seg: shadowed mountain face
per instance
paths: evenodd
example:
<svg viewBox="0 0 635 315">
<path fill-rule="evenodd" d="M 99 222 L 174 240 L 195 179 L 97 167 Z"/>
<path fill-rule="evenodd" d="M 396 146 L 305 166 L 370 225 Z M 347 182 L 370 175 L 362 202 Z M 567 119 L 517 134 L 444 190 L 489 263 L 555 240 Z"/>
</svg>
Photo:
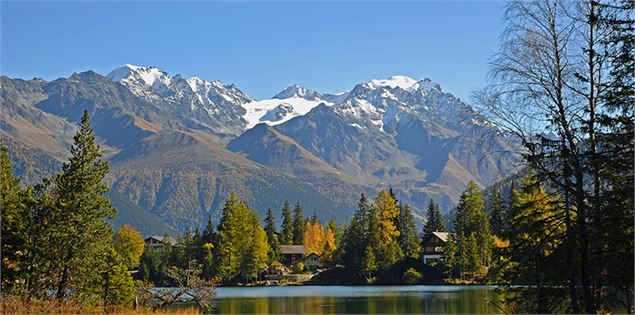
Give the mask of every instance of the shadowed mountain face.
<svg viewBox="0 0 635 315">
<path fill-rule="evenodd" d="M 271 207 L 278 216 L 283 200 L 300 201 L 307 212 L 316 211 L 321 219 L 347 220 L 355 209 L 360 193 L 374 194 L 378 189 L 391 186 L 400 198 L 421 212 L 431 196 L 448 211 L 470 179 L 484 186 L 504 175 L 513 165 L 516 157 L 490 153 L 510 150 L 509 144 L 503 140 L 484 141 L 499 130 L 465 104 L 427 79 L 419 81 L 399 76 L 359 84 L 350 91 L 336 95 L 321 94 L 294 84 L 270 100 L 254 101 L 235 86 L 193 78 L 185 79 L 178 75 L 172 76 L 155 68 L 126 65 L 113 71 L 106 77 L 90 71 L 53 81 L 0 78 L 0 135 L 11 147 L 13 160 L 25 183 L 32 183 L 57 171 L 66 157 L 82 111 L 87 108 L 104 156 L 112 162 L 108 181 L 120 213 L 115 223 L 162 222 L 143 226 L 144 232 L 161 234 L 171 229 L 190 230 L 201 226 L 208 216 L 218 220 L 224 199 L 234 190 L 262 214 Z"/>
</svg>

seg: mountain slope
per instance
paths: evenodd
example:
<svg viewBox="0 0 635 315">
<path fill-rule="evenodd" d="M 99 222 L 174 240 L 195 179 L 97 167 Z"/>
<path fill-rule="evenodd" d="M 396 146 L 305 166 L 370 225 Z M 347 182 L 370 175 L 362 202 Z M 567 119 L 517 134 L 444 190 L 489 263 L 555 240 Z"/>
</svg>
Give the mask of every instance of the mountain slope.
<svg viewBox="0 0 635 315">
<path fill-rule="evenodd" d="M 410 203 L 416 211 L 423 211 L 431 197 L 440 203 L 445 211 L 451 208 L 468 181 L 472 180 L 485 187 L 511 170 L 518 157 L 491 153 L 510 151 L 511 144 L 503 137 L 489 137 L 501 132 L 480 114 L 429 79 L 415 80 L 401 75 L 359 83 L 347 92 L 335 95 L 320 93 L 295 84 L 266 100 L 254 100 L 233 85 L 168 74 L 156 68 L 127 65 L 114 70 L 107 76 L 88 71 L 51 81 L 0 78 L 0 134 L 13 148 L 12 159 L 29 184 L 58 170 L 61 162 L 65 160 L 82 111 L 87 108 L 102 151 L 112 164 L 108 179 L 112 192 L 124 209 L 120 221 L 140 221 L 150 216 L 164 223 L 152 223 L 164 230 L 168 228 L 186 230 L 201 226 L 207 217 L 218 218 L 223 201 L 233 189 L 261 213 L 271 207 L 277 215 L 284 200 L 301 201 L 307 212 L 317 211 L 320 218 L 349 219 L 360 193 L 374 194 L 379 188 L 392 187 L 402 201 Z"/>
</svg>

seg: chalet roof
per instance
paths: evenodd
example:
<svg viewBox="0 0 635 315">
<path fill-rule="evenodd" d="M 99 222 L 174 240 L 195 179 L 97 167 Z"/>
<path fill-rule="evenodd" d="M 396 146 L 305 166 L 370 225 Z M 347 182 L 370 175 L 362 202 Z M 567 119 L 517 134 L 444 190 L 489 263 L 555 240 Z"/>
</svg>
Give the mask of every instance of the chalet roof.
<svg viewBox="0 0 635 315">
<path fill-rule="evenodd" d="M 281 254 L 306 254 L 307 252 L 305 246 L 301 245 L 282 245 L 281 244 L 280 249 Z"/>
<path fill-rule="evenodd" d="M 432 235 L 428 236 L 424 239 L 423 239 L 421 243 L 424 244 L 431 240 L 431 239 L 435 237 L 442 241 L 444 243 L 446 243 L 448 240 L 449 235 L 453 234 L 452 233 L 444 232 L 440 232 L 436 231 L 438 232 L 432 232 Z"/>
<path fill-rule="evenodd" d="M 448 238 L 448 237 L 450 233 L 446 232 L 433 232 L 433 236 L 434 235 L 440 239 L 444 242 L 447 242 Z"/>
<path fill-rule="evenodd" d="M 174 239 L 169 236 L 149 236 L 143 241 L 149 241 L 147 240 L 153 239 L 160 242 L 167 244 L 173 245 L 176 243 Z"/>
</svg>

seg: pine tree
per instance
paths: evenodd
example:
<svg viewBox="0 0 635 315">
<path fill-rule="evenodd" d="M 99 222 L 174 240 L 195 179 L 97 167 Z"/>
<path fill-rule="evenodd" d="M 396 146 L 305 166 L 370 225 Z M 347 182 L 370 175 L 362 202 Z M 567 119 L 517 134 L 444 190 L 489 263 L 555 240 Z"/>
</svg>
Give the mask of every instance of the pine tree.
<svg viewBox="0 0 635 315">
<path fill-rule="evenodd" d="M 291 213 L 291 209 L 289 201 L 286 199 L 284 205 L 282 209 L 282 219 L 281 236 L 280 243 L 283 245 L 288 245 L 293 243 L 293 223 Z"/>
<path fill-rule="evenodd" d="M 1 251 L 2 255 L 1 264 L 2 283 L 0 284 L 0 288 L 5 292 L 9 292 L 13 290 L 17 284 L 17 279 L 25 276 L 21 270 L 25 268 L 21 264 L 26 257 L 24 256 L 28 241 L 28 230 L 31 222 L 31 218 L 27 204 L 27 200 L 31 193 L 21 188 L 19 179 L 15 177 L 11 165 L 8 153 L 9 149 L 0 140 L 0 207 L 1 219 L 0 223 L 2 227 Z"/>
<path fill-rule="evenodd" d="M 405 257 L 418 258 L 420 250 L 419 240 L 412 210 L 409 205 L 400 203 L 399 207 L 399 214 L 397 217 L 397 228 L 400 233 L 397 240 Z"/>
<path fill-rule="evenodd" d="M 302 207 L 299 201 L 295 205 L 294 211 L 293 232 L 293 244 L 299 245 L 303 244 L 303 240 L 304 234 L 306 227 L 306 221 L 305 221 Z"/>
<path fill-rule="evenodd" d="M 278 240 L 276 233 L 276 228 L 275 219 L 272 210 L 268 208 L 265 221 L 265 229 L 270 250 L 269 251 L 269 261 L 273 261 L 278 259 L 280 251 Z"/>
<path fill-rule="evenodd" d="M 426 222 L 424 226 L 423 234 L 422 239 L 426 240 L 425 239 L 431 236 L 433 232 L 445 232 L 445 226 L 442 215 L 441 210 L 438 204 L 434 203 L 433 199 L 430 200 L 426 214 Z"/>
<path fill-rule="evenodd" d="M 105 262 L 104 254 L 112 245 L 112 227 L 103 219 L 115 217 L 115 210 L 104 195 L 109 190 L 103 181 L 109 170 L 108 161 L 102 160 L 90 124 L 88 111 L 84 111 L 78 131 L 74 137 L 74 143 L 71 149 L 71 156 L 68 162 L 63 164 L 61 173 L 55 179 L 55 208 L 50 215 L 52 224 L 49 228 L 50 236 L 55 247 L 48 249 L 59 256 L 56 260 L 59 276 L 56 287 L 57 291 L 57 297 L 60 301 L 66 297 L 68 287 L 78 291 L 90 291 L 99 290 L 97 275 L 92 271 L 103 269 Z"/>
</svg>

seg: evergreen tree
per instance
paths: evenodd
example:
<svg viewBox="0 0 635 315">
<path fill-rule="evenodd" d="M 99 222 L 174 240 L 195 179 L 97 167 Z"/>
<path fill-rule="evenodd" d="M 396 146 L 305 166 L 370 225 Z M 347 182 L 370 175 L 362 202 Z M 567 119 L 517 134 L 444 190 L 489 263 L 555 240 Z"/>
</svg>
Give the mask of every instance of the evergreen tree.
<svg viewBox="0 0 635 315">
<path fill-rule="evenodd" d="M 426 214 L 426 222 L 424 226 L 423 234 L 422 239 L 425 239 L 431 236 L 433 232 L 445 232 L 445 226 L 442 215 L 441 210 L 438 204 L 434 203 L 433 199 L 430 200 Z"/>
<path fill-rule="evenodd" d="M 317 213 L 314 211 L 312 218 L 310 222 L 312 224 L 319 223 L 319 220 L 317 216 Z"/>
<path fill-rule="evenodd" d="M 633 212 L 635 208 L 633 194 L 635 190 L 633 161 L 635 157 L 635 145 L 633 135 L 635 131 L 635 52 L 635 2 L 628 0 L 610 2 L 606 1 L 597 1 L 600 7 L 599 22 L 608 25 L 611 31 L 606 43 L 607 48 L 609 69 L 606 83 L 603 87 L 602 99 L 605 111 L 599 115 L 598 122 L 604 130 L 597 137 L 599 151 L 595 159 L 601 182 L 598 203 L 593 215 L 594 226 L 592 236 L 593 256 L 598 257 L 594 271 L 594 284 L 596 300 L 604 303 L 605 308 L 614 312 L 619 308 L 629 310 L 633 310 L 634 247 L 634 238 Z M 615 288 L 610 290 L 602 288 Z"/>
<path fill-rule="evenodd" d="M 281 236 L 280 243 L 283 245 L 288 245 L 293 243 L 293 223 L 291 213 L 291 209 L 289 201 L 286 199 L 284 205 L 282 209 L 282 219 Z"/>
<path fill-rule="evenodd" d="M 294 211 L 293 232 L 293 244 L 299 245 L 303 244 L 303 240 L 304 234 L 306 227 L 306 222 L 304 218 L 303 210 L 299 201 L 295 205 Z"/>
<path fill-rule="evenodd" d="M 367 200 L 363 192 L 358 203 L 358 208 L 355 212 L 348 227 L 345 229 L 342 241 L 343 243 L 343 248 L 342 259 L 345 263 L 346 268 L 355 274 L 362 274 L 362 262 L 367 244 L 368 216 L 369 216 L 370 208 Z"/>
<path fill-rule="evenodd" d="M 104 306 L 118 305 L 119 306 L 130 307 L 134 299 L 135 291 L 134 283 L 132 277 L 129 272 L 128 259 L 130 258 L 124 258 L 114 251 L 113 248 L 109 248 L 106 254 L 106 260 L 105 264 L 106 268 L 103 273 L 103 277 L 102 281 L 103 285 L 103 293 L 102 297 Z"/>
<path fill-rule="evenodd" d="M 504 235 L 504 232 L 508 225 L 505 212 L 506 211 L 505 206 L 503 199 L 502 194 L 498 186 L 495 186 L 488 199 L 488 209 L 490 224 L 491 229 L 492 233 L 498 236 Z"/>
<path fill-rule="evenodd" d="M 405 257 L 418 258 L 420 250 L 419 240 L 412 210 L 409 205 L 400 203 L 399 207 L 399 214 L 397 217 L 397 228 L 400 233 L 397 240 Z"/>
<path fill-rule="evenodd" d="M 278 259 L 280 251 L 278 240 L 276 233 L 276 228 L 275 219 L 272 210 L 268 208 L 265 221 L 265 229 L 270 250 L 269 251 L 269 261 L 273 261 Z"/>
<path fill-rule="evenodd" d="M 375 253 L 375 251 L 372 246 L 368 245 L 364 249 L 363 253 L 362 266 L 361 270 L 366 277 L 366 281 L 372 281 L 373 273 L 377 271 L 379 267 Z"/>
<path fill-rule="evenodd" d="M 55 208 L 50 214 L 52 224 L 48 227 L 53 248 L 48 248 L 52 253 L 60 255 L 52 261 L 57 264 L 54 268 L 59 275 L 56 286 L 57 292 L 57 299 L 63 300 L 67 293 L 67 289 L 71 288 L 77 292 L 99 290 L 100 285 L 94 270 L 102 270 L 106 261 L 105 254 L 112 246 L 112 227 L 103 219 L 115 217 L 115 210 L 104 195 L 109 190 L 103 181 L 109 170 L 108 162 L 102 159 L 90 125 L 88 111 L 84 111 L 78 131 L 74 137 L 74 143 L 71 149 L 71 156 L 68 162 L 63 164 L 61 173 L 55 179 Z"/>
<path fill-rule="evenodd" d="M 474 182 L 469 182 L 468 186 L 461 196 L 456 209 L 456 217 L 454 223 L 455 231 L 457 235 L 456 242 L 457 254 L 455 266 L 450 266 L 461 271 L 462 276 L 466 273 L 473 273 L 478 272 L 481 266 L 488 266 L 491 258 L 491 252 L 492 242 L 487 215 L 484 210 L 484 203 L 481 192 L 478 187 Z M 478 258 L 479 262 L 473 261 Z"/>
<path fill-rule="evenodd" d="M 266 265 L 268 259 L 269 247 L 266 233 L 263 228 L 256 212 L 252 210 L 244 203 L 240 201 L 238 195 L 232 192 L 224 207 L 222 217 L 217 232 L 217 243 L 214 247 L 214 252 L 213 256 L 216 260 L 215 267 L 215 275 L 225 283 L 234 283 L 241 280 L 250 281 L 257 277 L 259 273 Z"/>
<path fill-rule="evenodd" d="M 214 241 L 215 234 L 214 230 L 214 226 L 211 217 L 208 217 L 208 220 L 205 229 L 203 230 L 202 237 L 202 243 L 205 244 L 207 243 L 212 244 Z"/>
<path fill-rule="evenodd" d="M 8 154 L 9 149 L 0 140 L 0 207 L 1 219 L 0 223 L 2 227 L 1 250 L 2 255 L 1 266 L 2 281 L 0 287 L 5 292 L 9 292 L 13 290 L 17 284 L 17 279 L 25 276 L 21 270 L 23 268 L 22 263 L 25 257 L 19 254 L 25 254 L 23 250 L 27 247 L 28 237 L 28 230 L 31 220 L 29 210 L 26 203 L 30 193 L 20 187 L 19 179 L 15 177 L 13 171 Z"/>
</svg>

